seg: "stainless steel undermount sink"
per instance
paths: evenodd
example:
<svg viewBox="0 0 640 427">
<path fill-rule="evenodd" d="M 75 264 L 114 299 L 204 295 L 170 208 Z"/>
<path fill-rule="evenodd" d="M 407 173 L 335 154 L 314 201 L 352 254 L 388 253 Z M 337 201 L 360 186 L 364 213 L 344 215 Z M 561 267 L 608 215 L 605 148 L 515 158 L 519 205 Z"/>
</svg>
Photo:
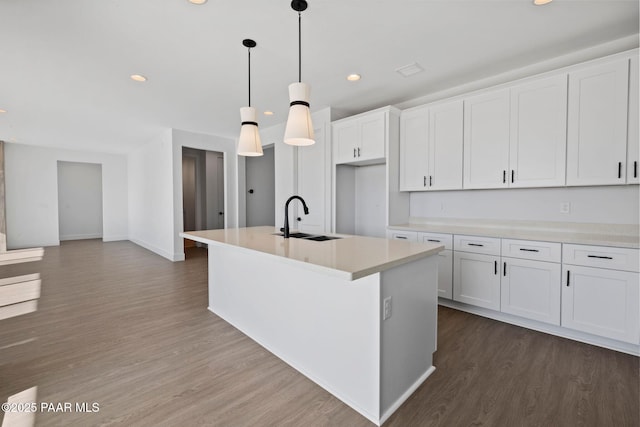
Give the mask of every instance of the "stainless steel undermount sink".
<svg viewBox="0 0 640 427">
<path fill-rule="evenodd" d="M 314 235 L 306 233 L 300 232 L 293 232 L 289 234 L 289 238 L 299 238 L 307 240 L 316 241 L 325 241 L 330 240 L 341 239 L 341 237 L 334 236 L 320 235 Z M 284 233 L 274 233 L 274 235 L 280 236 L 284 236 Z"/>
</svg>

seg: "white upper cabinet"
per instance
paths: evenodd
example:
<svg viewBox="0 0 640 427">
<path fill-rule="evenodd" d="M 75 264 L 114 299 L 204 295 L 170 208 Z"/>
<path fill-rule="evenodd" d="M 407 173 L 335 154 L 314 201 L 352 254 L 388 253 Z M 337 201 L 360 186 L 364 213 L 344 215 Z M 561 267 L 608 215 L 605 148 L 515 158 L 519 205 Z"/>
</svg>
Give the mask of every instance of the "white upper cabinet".
<svg viewBox="0 0 640 427">
<path fill-rule="evenodd" d="M 457 100 L 426 105 L 402 112 L 401 117 L 400 144 L 401 166 L 400 187 L 402 191 L 441 190 L 462 189 L 463 129 L 463 104 L 461 100 Z"/>
<path fill-rule="evenodd" d="M 516 86 L 511 89 L 511 133 L 510 137 L 508 182 L 510 187 L 544 187 L 565 185 L 567 110 L 567 74 L 563 74 Z"/>
<path fill-rule="evenodd" d="M 429 160 L 428 156 L 429 140 L 429 110 L 428 106 L 423 106 L 418 108 L 404 111 L 401 113 L 400 122 L 400 191 L 407 191 L 426 190 L 428 185 L 427 178 L 429 174 Z"/>
<path fill-rule="evenodd" d="M 384 110 L 366 114 L 338 121 L 333 124 L 333 141 L 335 149 L 334 164 L 370 162 L 378 160 L 384 163 L 386 154 L 385 149 L 386 132 L 385 115 Z"/>
<path fill-rule="evenodd" d="M 464 188 L 496 188 L 507 187 L 507 172 L 509 165 L 510 112 L 509 108 L 510 100 L 508 88 L 466 98 L 464 102 Z"/>
<path fill-rule="evenodd" d="M 428 189 L 435 190 L 441 190 L 462 189 L 463 135 L 463 100 L 458 100 L 434 104 L 429 109 L 429 174 L 427 178 Z"/>
<path fill-rule="evenodd" d="M 622 184 L 626 183 L 628 91 L 629 59 L 624 58 L 613 61 L 592 65 L 569 73 L 568 137 L 567 160 L 567 185 L 599 185 Z"/>
<path fill-rule="evenodd" d="M 639 173 L 640 161 L 639 155 L 640 149 L 639 118 L 640 114 L 639 107 L 639 72 L 640 74 L 638 56 L 634 56 L 631 60 L 630 65 L 629 94 L 629 105 L 628 142 L 627 165 L 627 183 L 640 183 Z"/>
</svg>

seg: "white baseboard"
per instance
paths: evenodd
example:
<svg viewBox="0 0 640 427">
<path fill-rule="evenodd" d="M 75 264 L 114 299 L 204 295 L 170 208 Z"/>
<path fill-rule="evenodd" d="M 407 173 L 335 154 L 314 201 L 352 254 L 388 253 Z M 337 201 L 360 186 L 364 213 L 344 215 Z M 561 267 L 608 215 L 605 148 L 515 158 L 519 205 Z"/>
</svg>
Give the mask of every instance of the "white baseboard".
<svg viewBox="0 0 640 427">
<path fill-rule="evenodd" d="M 61 241 L 76 240 L 93 239 L 102 238 L 102 233 L 95 233 L 91 234 L 81 234 L 61 235 L 59 236 L 59 240 Z"/>
</svg>

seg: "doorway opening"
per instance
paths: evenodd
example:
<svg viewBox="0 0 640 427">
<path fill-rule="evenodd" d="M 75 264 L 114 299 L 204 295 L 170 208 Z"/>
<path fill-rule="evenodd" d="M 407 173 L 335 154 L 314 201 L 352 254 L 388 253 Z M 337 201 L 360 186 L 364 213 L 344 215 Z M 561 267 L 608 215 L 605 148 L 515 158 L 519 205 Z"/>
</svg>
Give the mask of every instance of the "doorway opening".
<svg viewBox="0 0 640 427">
<path fill-rule="evenodd" d="M 70 240 L 103 238 L 103 207 L 102 184 L 102 164 L 57 161 L 58 197 L 59 241 Z"/>
<path fill-rule="evenodd" d="M 183 147 L 182 154 L 183 212 L 183 231 L 191 231 L 213 229 L 220 229 L 225 227 L 224 208 L 224 153 Z M 184 248 L 202 245 L 188 239 L 184 239 Z"/>
<path fill-rule="evenodd" d="M 263 156 L 255 157 L 247 157 L 245 165 L 246 175 L 246 186 L 247 190 L 246 201 L 246 227 L 259 226 L 275 226 L 275 181 L 274 150 L 273 146 L 263 148 Z"/>
</svg>

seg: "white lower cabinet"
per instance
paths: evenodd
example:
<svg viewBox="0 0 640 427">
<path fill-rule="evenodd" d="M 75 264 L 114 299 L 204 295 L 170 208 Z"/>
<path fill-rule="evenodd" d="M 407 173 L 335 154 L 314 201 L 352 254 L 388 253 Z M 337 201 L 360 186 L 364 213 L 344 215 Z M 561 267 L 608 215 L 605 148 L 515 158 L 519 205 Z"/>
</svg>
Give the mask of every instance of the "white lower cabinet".
<svg viewBox="0 0 640 427">
<path fill-rule="evenodd" d="M 501 312 L 511 314 L 560 326 L 560 294 L 561 266 L 557 263 L 511 258 L 503 258 L 501 285 Z"/>
<path fill-rule="evenodd" d="M 453 282 L 453 300 L 494 310 L 500 310 L 500 276 L 498 270 L 499 256 L 455 251 L 454 253 Z"/>
<path fill-rule="evenodd" d="M 563 278 L 562 295 L 562 326 L 600 336 L 634 344 L 640 344 L 640 289 L 638 267 L 638 249 L 630 249 L 575 245 L 564 245 L 563 250 L 564 263 L 562 274 Z M 567 261 L 583 265 L 571 265 Z"/>
<path fill-rule="evenodd" d="M 568 265 L 563 268 L 565 283 L 562 289 L 562 326 L 573 329 L 630 343 L 638 344 L 640 333 L 638 277 L 638 273 L 579 266 L 572 266 Z"/>
<path fill-rule="evenodd" d="M 418 241 L 426 243 L 439 243 L 444 245 L 445 249 L 438 254 L 438 297 L 442 298 L 451 299 L 453 298 L 453 254 L 452 250 L 453 246 L 453 237 L 451 234 L 429 233 L 422 233 L 418 233 Z"/>
</svg>

